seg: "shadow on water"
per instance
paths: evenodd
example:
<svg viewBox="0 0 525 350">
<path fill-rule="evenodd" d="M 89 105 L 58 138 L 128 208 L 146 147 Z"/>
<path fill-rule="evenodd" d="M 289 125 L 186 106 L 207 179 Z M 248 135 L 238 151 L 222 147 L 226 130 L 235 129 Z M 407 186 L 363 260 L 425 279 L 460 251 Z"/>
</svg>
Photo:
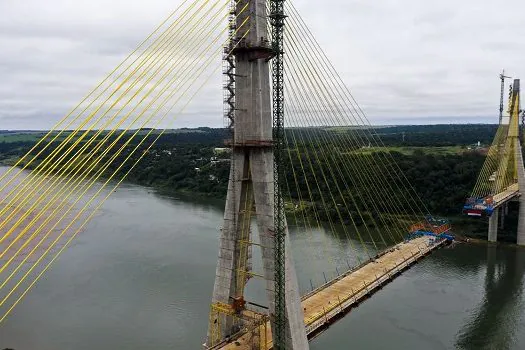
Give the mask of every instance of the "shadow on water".
<svg viewBox="0 0 525 350">
<path fill-rule="evenodd" d="M 525 250 L 505 247 L 500 248 L 493 246 L 487 246 L 487 266 L 484 284 L 484 297 L 480 304 L 468 319 L 467 323 L 459 330 L 456 341 L 456 347 L 462 349 L 510 349 L 515 343 L 516 332 L 520 322 L 520 308 L 523 284 L 523 277 L 525 270 Z"/>
</svg>

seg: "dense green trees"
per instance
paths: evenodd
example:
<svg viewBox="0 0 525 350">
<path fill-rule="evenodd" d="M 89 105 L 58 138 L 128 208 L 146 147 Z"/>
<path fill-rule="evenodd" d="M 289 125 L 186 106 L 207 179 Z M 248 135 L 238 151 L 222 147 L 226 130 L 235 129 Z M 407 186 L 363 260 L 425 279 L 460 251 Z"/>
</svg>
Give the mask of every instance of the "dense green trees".
<svg viewBox="0 0 525 350">
<path fill-rule="evenodd" d="M 497 130 L 498 125 L 492 124 L 464 124 L 452 125 L 445 124 L 441 125 L 418 125 L 396 126 L 380 128 L 376 128 L 376 132 L 387 146 L 392 146 L 408 145 L 413 146 L 442 146 L 465 145 L 473 144 L 480 142 L 483 144 L 490 144 Z"/>
<path fill-rule="evenodd" d="M 397 153 L 394 157 L 409 181 L 419 195 L 424 201 L 431 212 L 442 214 L 457 214 L 461 213 L 461 208 L 465 199 L 470 195 L 484 160 L 484 156 L 477 153 L 465 153 L 457 155 L 439 155 L 416 153 L 412 156 L 408 156 Z"/>
<path fill-rule="evenodd" d="M 354 200 L 372 209 L 370 189 L 365 181 L 358 181 L 363 169 L 357 167 L 365 157 L 379 159 L 394 159 L 411 185 L 431 212 L 445 215 L 460 213 L 463 202 L 472 189 L 484 159 L 484 155 L 474 152 L 452 152 L 438 153 L 432 152 L 432 147 L 441 146 L 470 145 L 479 142 L 489 144 L 496 130 L 496 125 L 435 125 L 431 126 L 399 126 L 378 128 L 374 132 L 380 136 L 390 154 L 387 158 L 383 149 L 374 148 L 363 152 L 356 148 L 343 150 L 327 142 L 323 135 L 329 131 L 341 134 L 355 132 L 355 129 L 315 129 L 295 130 L 296 134 L 322 139 L 321 147 L 310 148 L 298 145 L 290 145 L 294 154 L 300 154 L 300 158 L 296 156 L 292 157 L 293 166 L 298 169 L 300 160 L 313 175 L 323 179 L 322 168 L 337 166 L 348 171 L 342 181 L 328 178 L 328 183 L 323 183 L 312 191 L 333 191 L 338 186 L 350 186 L 354 193 L 354 198 L 345 198 L 350 203 Z M 229 131 L 222 129 L 200 128 L 174 130 L 163 135 L 154 146 L 146 152 L 146 148 L 156 135 L 156 131 L 118 171 L 117 177 L 126 173 L 142 154 L 144 159 L 128 174 L 127 180 L 136 183 L 174 191 L 182 191 L 200 195 L 221 198 L 225 197 L 230 166 L 227 153 L 215 154 L 214 147 L 223 147 L 224 140 L 229 138 Z M 29 142 L 0 142 L 0 160 L 25 152 L 34 143 Z M 292 172 L 288 172 L 288 183 L 299 181 L 299 186 L 290 186 L 292 199 L 307 198 L 305 180 L 300 178 L 294 179 Z M 131 144 L 105 171 L 106 177 L 115 171 L 142 137 L 137 137 Z M 315 151 L 320 152 L 317 159 L 325 164 L 308 168 L 308 158 Z M 57 142 L 41 154 L 40 159 L 50 154 L 59 143 Z M 377 170 L 369 167 L 367 176 L 378 178 Z M 412 147 L 412 152 L 397 152 L 404 147 Z M 124 137 L 117 144 L 117 148 L 128 138 Z M 100 164 L 113 155 L 109 153 Z M 375 210 L 381 210 L 381 204 L 377 204 Z M 80 143 L 76 149 L 80 149 L 84 143 Z M 148 130 L 141 130 L 142 136 Z"/>
<path fill-rule="evenodd" d="M 484 159 L 482 154 L 475 152 L 467 152 L 444 154 L 435 154 L 427 149 L 435 145 L 452 144 L 451 129 L 457 139 L 456 144 L 478 140 L 488 144 L 490 130 L 495 132 L 495 128 L 486 126 L 412 126 L 380 129 L 381 132 L 405 130 L 405 146 L 415 146 L 408 138 L 413 138 L 418 146 L 426 146 L 422 150 L 407 154 L 391 151 L 389 157 L 379 154 L 379 150 L 365 156 L 380 159 L 392 159 L 396 162 L 406 178 L 431 212 L 444 215 L 459 214 L 464 200 L 472 189 Z M 201 130 L 196 133 L 180 133 L 167 135 L 151 150 L 144 157 L 140 164 L 128 175 L 128 180 L 145 185 L 159 187 L 176 191 L 186 191 L 214 197 L 223 198 L 226 192 L 229 169 L 228 154 L 216 156 L 213 151 L 213 147 L 221 147 L 223 138 L 227 138 L 226 132 L 213 129 Z M 366 201 L 373 196 L 366 195 L 370 190 L 363 181 L 357 181 L 358 171 L 363 171 L 354 165 L 363 163 L 359 157 L 366 157 L 358 152 L 336 158 L 331 154 L 317 155 L 320 161 L 329 162 L 334 167 L 336 163 L 342 169 L 348 169 L 346 183 L 361 195 L 353 194 L 356 201 Z M 299 186 L 290 186 L 291 195 L 296 199 L 300 196 L 307 199 L 305 181 L 300 177 L 293 179 L 293 173 L 289 171 L 287 180 L 290 185 L 299 180 Z M 313 159 L 312 150 L 300 149 L 301 160 L 307 171 L 314 172 L 318 179 L 323 178 L 322 167 L 308 167 L 308 153 Z M 329 178 L 329 184 L 320 184 L 321 191 L 333 190 L 336 184 Z M 377 177 L 377 169 L 368 169 L 368 176 Z M 297 169 L 299 165 L 299 158 L 292 157 L 293 166 Z M 333 149 L 325 144 L 322 148 Z M 112 166 L 108 171 L 113 171 L 116 166 Z M 390 145 L 396 144 L 392 139 Z M 213 157 L 219 157 L 215 162 Z M 314 192 L 320 189 L 312 188 Z M 122 171 L 128 170 L 125 166 Z"/>
</svg>

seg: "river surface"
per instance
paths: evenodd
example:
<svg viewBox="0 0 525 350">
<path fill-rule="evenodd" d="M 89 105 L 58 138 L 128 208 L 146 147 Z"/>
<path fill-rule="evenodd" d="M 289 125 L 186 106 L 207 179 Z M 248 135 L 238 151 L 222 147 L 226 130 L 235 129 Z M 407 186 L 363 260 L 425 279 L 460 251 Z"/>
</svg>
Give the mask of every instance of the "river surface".
<svg viewBox="0 0 525 350">
<path fill-rule="evenodd" d="M 112 195 L 100 212 L 6 320 L 0 326 L 0 349 L 7 347 L 17 350 L 31 350 L 200 349 L 206 332 L 218 245 L 218 235 L 222 217 L 222 204 L 184 199 L 158 194 L 154 190 L 134 185 L 124 185 Z M 450 249 L 439 250 L 404 273 L 313 341 L 310 349 L 525 349 L 525 308 L 523 295 L 525 262 L 525 250 L 509 247 L 492 247 L 462 244 Z M 355 242 L 318 231 L 306 235 L 292 228 L 290 234 L 302 293 L 333 276 L 347 264 L 355 265 L 357 253 L 348 253 Z M 255 281 L 249 284 L 247 293 L 256 301 L 263 301 L 262 285 Z"/>
</svg>

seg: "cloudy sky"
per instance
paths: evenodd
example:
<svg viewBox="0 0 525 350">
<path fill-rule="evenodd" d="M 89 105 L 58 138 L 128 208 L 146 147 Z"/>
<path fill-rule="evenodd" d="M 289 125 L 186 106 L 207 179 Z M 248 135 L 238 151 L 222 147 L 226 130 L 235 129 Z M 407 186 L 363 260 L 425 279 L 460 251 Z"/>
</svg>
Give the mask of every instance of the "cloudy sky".
<svg viewBox="0 0 525 350">
<path fill-rule="evenodd" d="M 503 67 L 514 77 L 525 77 L 525 2 L 521 0 L 448 0 L 434 1 L 408 0 L 333 0 L 329 1 L 295 0 L 295 4 L 372 122 L 377 124 L 440 123 L 456 122 L 471 123 L 496 121 L 499 99 L 498 75 Z M 0 129 L 44 129 L 52 126 L 114 67 L 176 7 L 180 0 L 89 0 L 0 0 Z M 194 102 L 187 114 L 200 118 L 182 118 L 178 126 L 222 126 L 221 80 L 219 75 Z"/>
</svg>

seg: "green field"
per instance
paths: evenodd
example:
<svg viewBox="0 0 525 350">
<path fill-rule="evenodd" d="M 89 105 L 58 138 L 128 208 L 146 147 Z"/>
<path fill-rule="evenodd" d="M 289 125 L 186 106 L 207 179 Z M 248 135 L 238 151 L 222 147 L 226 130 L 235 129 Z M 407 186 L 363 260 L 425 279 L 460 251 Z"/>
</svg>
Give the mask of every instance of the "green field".
<svg viewBox="0 0 525 350">
<path fill-rule="evenodd" d="M 403 146 L 397 147 L 392 146 L 388 147 L 370 147 L 362 148 L 356 151 L 348 152 L 348 154 L 370 154 L 381 151 L 385 152 L 397 152 L 406 155 L 410 156 L 417 152 L 422 152 L 423 154 L 446 155 L 455 155 L 460 154 L 468 150 L 467 148 L 460 146 L 447 146 L 425 147 L 419 147 Z"/>
<path fill-rule="evenodd" d="M 35 142 L 42 138 L 47 133 L 45 132 L 21 132 L 19 133 L 0 133 L 0 142 L 12 143 L 13 142 Z"/>
<path fill-rule="evenodd" d="M 48 131 L 21 131 L 19 132 L 0 132 L 0 142 L 10 143 L 17 142 L 36 142 L 42 138 L 47 135 Z M 195 129 L 169 129 L 164 131 L 164 134 L 168 135 L 171 134 L 182 134 L 186 133 L 197 134 L 205 134 L 207 130 Z M 71 133 L 71 131 L 63 131 L 57 140 L 61 140 Z M 139 131 L 138 135 L 146 135 L 151 129 L 143 129 Z M 54 132 L 45 139 L 49 140 L 52 139 L 58 132 Z M 162 130 L 155 130 L 150 134 L 155 135 L 159 134 Z M 120 129 L 115 132 L 116 135 L 120 134 L 121 130 Z M 128 133 L 134 133 L 136 129 L 134 130 L 129 130 Z M 85 132 L 81 131 L 76 135 L 79 136 Z M 104 135 L 108 131 L 104 131 L 100 134 Z M 91 131 L 89 137 L 95 132 Z"/>
</svg>

